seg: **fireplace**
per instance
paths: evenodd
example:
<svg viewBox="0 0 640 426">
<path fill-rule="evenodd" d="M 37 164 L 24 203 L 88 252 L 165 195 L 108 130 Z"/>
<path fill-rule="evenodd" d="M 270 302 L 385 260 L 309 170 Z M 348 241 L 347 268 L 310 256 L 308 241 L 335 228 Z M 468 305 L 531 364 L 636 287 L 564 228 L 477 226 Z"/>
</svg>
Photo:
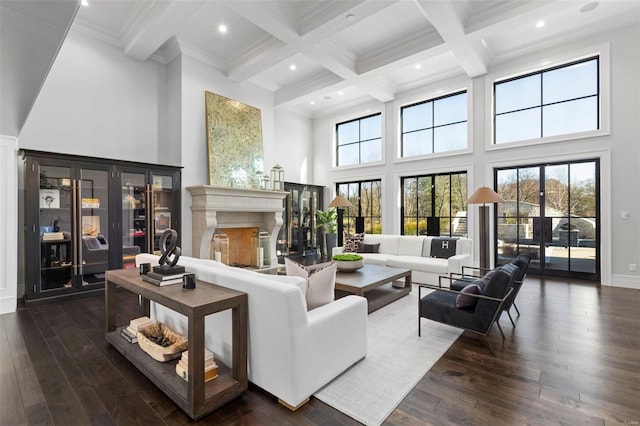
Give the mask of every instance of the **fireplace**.
<svg viewBox="0 0 640 426">
<path fill-rule="evenodd" d="M 206 185 L 187 187 L 192 196 L 192 256 L 207 259 L 214 259 L 213 238 L 216 233 L 227 233 L 231 229 L 234 235 L 226 235 L 231 239 L 241 240 L 239 251 L 252 253 L 256 250 L 249 241 L 249 247 L 245 247 L 247 235 L 251 235 L 257 232 L 267 233 L 269 240 L 270 265 L 277 265 L 276 246 L 278 233 L 283 223 L 282 214 L 284 210 L 283 201 L 287 194 L 286 192 L 232 188 Z M 231 250 L 235 242 L 230 242 L 229 259 L 230 264 L 244 265 L 248 261 L 251 265 L 251 260 L 240 257 L 234 260 Z"/>
</svg>

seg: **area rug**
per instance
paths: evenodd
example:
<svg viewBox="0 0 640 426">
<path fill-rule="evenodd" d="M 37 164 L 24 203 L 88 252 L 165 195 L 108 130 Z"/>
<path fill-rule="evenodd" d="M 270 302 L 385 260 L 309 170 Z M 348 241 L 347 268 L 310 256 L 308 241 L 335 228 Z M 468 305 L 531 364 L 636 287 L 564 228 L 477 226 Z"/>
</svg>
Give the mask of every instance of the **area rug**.
<svg viewBox="0 0 640 426">
<path fill-rule="evenodd" d="M 428 320 L 422 320 L 422 336 L 418 337 L 417 313 L 418 288 L 414 285 L 410 294 L 370 314 L 368 318 L 368 352 L 366 358 L 360 361 L 317 392 L 314 396 L 327 404 L 366 425 L 380 425 L 391 413 L 418 382 L 457 339 L 461 333 L 461 330 Z"/>
</svg>

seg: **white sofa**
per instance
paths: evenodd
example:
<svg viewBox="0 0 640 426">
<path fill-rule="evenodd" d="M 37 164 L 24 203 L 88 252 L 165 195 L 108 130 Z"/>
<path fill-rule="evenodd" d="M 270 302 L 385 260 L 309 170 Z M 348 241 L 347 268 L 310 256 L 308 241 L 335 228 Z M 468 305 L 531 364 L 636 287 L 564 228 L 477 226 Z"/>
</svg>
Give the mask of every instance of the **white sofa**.
<svg viewBox="0 0 640 426">
<path fill-rule="evenodd" d="M 416 283 L 438 285 L 438 276 L 462 272 L 462 266 L 472 266 L 472 240 L 465 238 L 456 238 L 456 254 L 447 259 L 431 257 L 431 244 L 434 237 L 426 236 L 411 236 L 376 234 L 364 234 L 364 244 L 380 244 L 378 253 L 357 253 L 364 257 L 365 264 L 375 264 L 408 269 L 412 269 L 412 281 Z M 333 255 L 343 252 L 343 247 L 335 247 L 332 252 Z"/>
<path fill-rule="evenodd" d="M 353 364 L 367 355 L 367 299 L 357 296 L 347 296 L 308 312 L 303 292 L 307 289 L 304 278 L 271 275 L 230 267 L 215 261 L 182 256 L 177 263 L 196 275 L 197 279 L 248 293 L 248 375 L 249 381 L 278 397 L 282 404 L 294 409 L 303 404 L 314 393 Z M 205 347 L 213 352 L 216 358 L 231 366 L 231 310 L 223 312 L 207 316 L 205 322 Z M 187 334 L 187 318 L 159 304 L 151 303 L 151 319 L 162 322 L 183 335 Z M 141 254 L 136 257 L 136 264 L 149 262 L 156 266 L 159 257 L 151 254 Z"/>
</svg>

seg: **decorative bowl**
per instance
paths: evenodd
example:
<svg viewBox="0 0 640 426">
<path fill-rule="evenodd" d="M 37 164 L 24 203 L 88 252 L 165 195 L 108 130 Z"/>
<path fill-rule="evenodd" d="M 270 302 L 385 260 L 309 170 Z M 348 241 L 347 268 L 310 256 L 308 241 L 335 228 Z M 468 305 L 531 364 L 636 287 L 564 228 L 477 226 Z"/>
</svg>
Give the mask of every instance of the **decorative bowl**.
<svg viewBox="0 0 640 426">
<path fill-rule="evenodd" d="M 357 270 L 364 266 L 364 260 L 362 256 L 354 253 L 341 253 L 343 254 L 338 254 L 332 257 L 332 260 L 337 263 L 337 269 L 342 272 L 349 272 Z"/>
<path fill-rule="evenodd" d="M 357 270 L 363 267 L 364 266 L 364 262 L 361 258 L 360 260 L 350 261 L 336 261 L 337 265 L 337 269 L 342 272 L 352 272 Z"/>
</svg>

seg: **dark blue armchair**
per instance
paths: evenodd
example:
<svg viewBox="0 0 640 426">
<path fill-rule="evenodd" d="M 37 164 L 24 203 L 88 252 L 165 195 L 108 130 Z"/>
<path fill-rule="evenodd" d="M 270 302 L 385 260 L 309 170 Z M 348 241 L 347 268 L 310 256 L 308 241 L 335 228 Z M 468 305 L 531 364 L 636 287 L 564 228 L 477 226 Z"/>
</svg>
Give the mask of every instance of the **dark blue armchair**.
<svg viewBox="0 0 640 426">
<path fill-rule="evenodd" d="M 421 319 L 424 318 L 467 330 L 484 336 L 490 351 L 494 353 L 490 343 L 486 338 L 493 326 L 497 321 L 506 303 L 513 291 L 513 283 L 519 268 L 513 264 L 507 264 L 495 269 L 481 293 L 468 293 L 447 288 L 441 288 L 435 289 L 431 286 L 419 286 L 419 315 L 418 322 L 419 337 L 421 333 Z M 434 290 L 422 298 L 421 289 Z M 465 298 L 467 307 L 461 307 L 461 297 Z M 504 335 L 500 329 L 503 340 Z M 471 303 L 468 298 L 472 298 Z"/>
</svg>

